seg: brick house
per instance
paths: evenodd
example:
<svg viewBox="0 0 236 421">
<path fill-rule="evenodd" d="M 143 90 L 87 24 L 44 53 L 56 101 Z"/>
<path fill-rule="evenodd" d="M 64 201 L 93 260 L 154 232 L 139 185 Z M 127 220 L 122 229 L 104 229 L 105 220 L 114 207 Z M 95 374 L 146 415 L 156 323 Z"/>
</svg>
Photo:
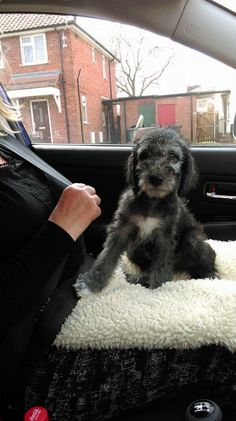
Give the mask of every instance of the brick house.
<svg viewBox="0 0 236 421">
<path fill-rule="evenodd" d="M 102 100 L 116 98 L 115 74 L 116 58 L 101 44 L 76 24 L 76 18 L 70 16 L 52 15 L 18 14 L 5 14 L 0 16 L 0 40 L 4 59 L 0 60 L 1 74 L 1 79 L 7 89 L 8 96 L 19 103 L 26 128 L 34 142 L 71 143 L 94 143 L 105 142 L 107 133 Z"/>
<path fill-rule="evenodd" d="M 131 141 L 135 132 L 134 128 L 141 114 L 144 117 L 143 122 L 143 127 L 174 125 L 181 126 L 181 131 L 184 136 L 190 143 L 203 142 L 222 142 L 230 140 L 230 134 L 231 130 L 229 116 L 229 110 L 231 91 L 225 89 L 224 91 L 192 92 L 159 96 L 158 95 L 137 97 L 129 97 L 110 100 L 105 100 L 104 105 L 105 113 L 108 117 L 112 116 L 111 109 L 119 109 L 118 119 L 114 120 L 114 131 L 113 138 L 117 138 L 117 143 L 124 143 Z"/>
</svg>

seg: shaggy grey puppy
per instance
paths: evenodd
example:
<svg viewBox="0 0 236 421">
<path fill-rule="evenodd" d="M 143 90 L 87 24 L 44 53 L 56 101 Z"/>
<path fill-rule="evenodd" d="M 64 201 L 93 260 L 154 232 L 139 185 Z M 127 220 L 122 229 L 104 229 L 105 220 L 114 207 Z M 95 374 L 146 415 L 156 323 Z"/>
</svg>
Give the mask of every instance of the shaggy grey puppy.
<svg viewBox="0 0 236 421">
<path fill-rule="evenodd" d="M 75 285 L 76 289 L 83 295 L 91 291 L 96 292 L 101 290 L 107 285 L 121 255 L 125 251 L 131 261 L 139 267 L 141 272 L 139 275 L 132 275 L 127 279 L 133 283 L 138 283 L 155 289 L 165 282 L 172 280 L 175 271 L 188 272 L 192 278 L 216 277 L 215 258 L 215 251 L 204 241 L 206 237 L 201 226 L 190 213 L 183 198 L 196 183 L 197 175 L 195 164 L 187 144 L 181 137 L 178 131 L 172 128 L 159 128 L 147 134 L 135 144 L 128 161 L 127 176 L 128 187 L 122 194 L 112 222 L 108 229 L 108 233 L 103 250 L 97 258 L 91 271 L 80 275 Z"/>
</svg>

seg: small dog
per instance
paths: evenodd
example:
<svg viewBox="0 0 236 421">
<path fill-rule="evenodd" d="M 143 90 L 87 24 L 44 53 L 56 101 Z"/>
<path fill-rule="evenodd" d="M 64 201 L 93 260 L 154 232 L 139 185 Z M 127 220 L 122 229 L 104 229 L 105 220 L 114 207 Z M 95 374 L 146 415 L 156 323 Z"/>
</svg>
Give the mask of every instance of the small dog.
<svg viewBox="0 0 236 421">
<path fill-rule="evenodd" d="M 197 173 L 194 162 L 187 144 L 176 129 L 168 127 L 154 130 L 147 134 L 134 145 L 133 150 L 128 160 L 127 177 L 128 187 L 121 196 L 118 207 L 108 231 L 108 235 L 103 250 L 97 258 L 91 270 L 79 276 L 75 286 L 81 295 L 102 290 L 107 285 L 112 274 L 122 253 L 126 252 L 129 259 L 139 267 L 140 274 L 130 275 L 128 281 L 136 284 L 138 283 L 151 288 L 157 288 L 167 281 L 171 281 L 175 271 L 188 272 L 191 278 L 216 278 L 215 257 L 215 251 L 204 241 L 206 237 L 201 226 L 190 213 L 183 198 L 196 183 L 197 179 Z"/>
</svg>

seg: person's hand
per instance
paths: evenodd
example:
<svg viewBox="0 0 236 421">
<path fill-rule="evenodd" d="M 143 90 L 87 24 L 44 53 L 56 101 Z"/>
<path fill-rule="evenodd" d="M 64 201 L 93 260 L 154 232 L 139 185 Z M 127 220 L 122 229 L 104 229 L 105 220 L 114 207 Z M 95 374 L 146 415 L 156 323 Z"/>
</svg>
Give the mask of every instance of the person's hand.
<svg viewBox="0 0 236 421">
<path fill-rule="evenodd" d="M 96 195 L 96 191 L 93 187 L 80 183 L 75 183 L 66 188 L 62 193 L 60 198 L 56 206 L 48 219 L 63 229 L 75 240 L 80 236 L 93 220 L 97 218 L 101 214 L 100 203 L 100 198 Z"/>
</svg>

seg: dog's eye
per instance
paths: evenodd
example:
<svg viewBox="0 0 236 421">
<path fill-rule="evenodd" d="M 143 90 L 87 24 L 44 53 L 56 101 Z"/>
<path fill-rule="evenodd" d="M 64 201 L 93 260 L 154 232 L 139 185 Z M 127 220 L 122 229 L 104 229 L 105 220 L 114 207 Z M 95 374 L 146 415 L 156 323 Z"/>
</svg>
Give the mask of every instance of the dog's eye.
<svg viewBox="0 0 236 421">
<path fill-rule="evenodd" d="M 174 162 L 178 162 L 179 158 L 178 157 L 175 153 L 172 152 L 168 154 L 170 160 Z"/>
<path fill-rule="evenodd" d="M 147 151 L 144 151 L 140 153 L 139 158 L 141 161 L 147 159 L 148 159 L 149 155 Z"/>
</svg>

